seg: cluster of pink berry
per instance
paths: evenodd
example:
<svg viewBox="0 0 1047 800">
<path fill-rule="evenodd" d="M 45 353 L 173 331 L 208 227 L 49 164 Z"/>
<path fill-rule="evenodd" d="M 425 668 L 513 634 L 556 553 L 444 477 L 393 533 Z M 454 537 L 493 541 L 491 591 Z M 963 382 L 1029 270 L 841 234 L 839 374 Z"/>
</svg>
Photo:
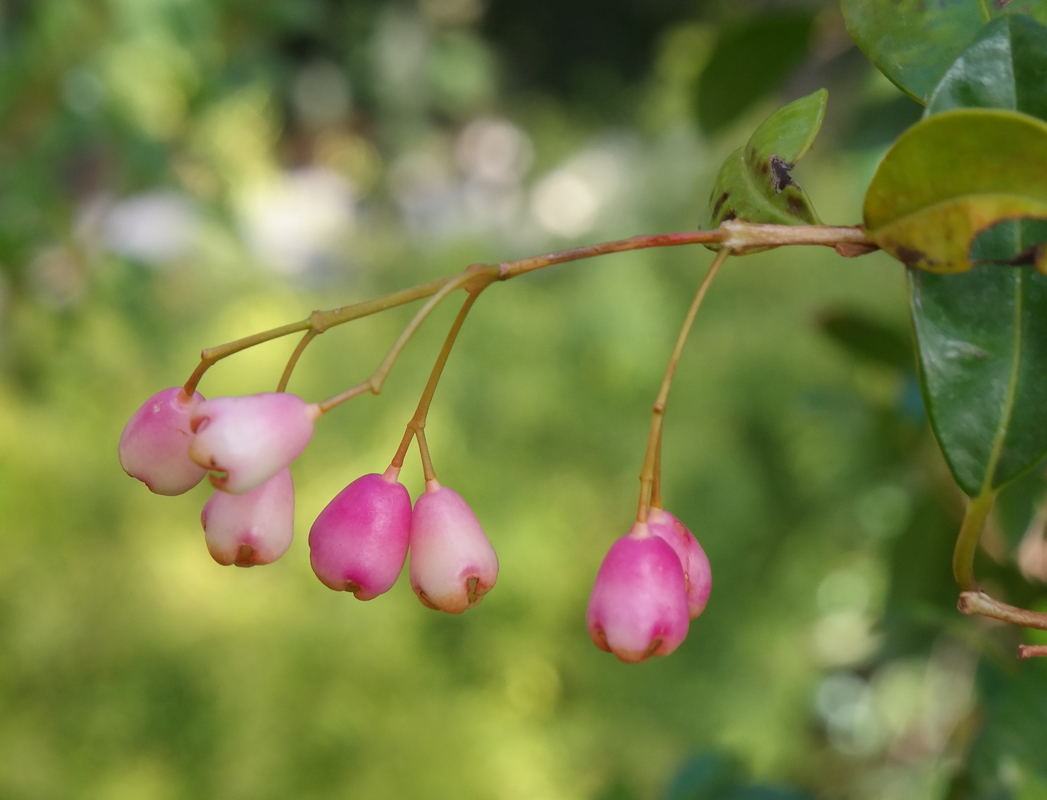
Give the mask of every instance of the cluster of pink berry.
<svg viewBox="0 0 1047 800">
<path fill-rule="evenodd" d="M 155 394 L 135 412 L 120 437 L 119 452 L 122 468 L 157 494 L 174 495 L 190 490 L 207 474 L 217 490 L 202 509 L 207 548 L 220 565 L 250 566 L 274 562 L 289 548 L 293 533 L 294 494 L 289 465 L 306 448 L 321 410 L 294 395 L 281 392 L 207 400 L 175 386 Z M 477 604 L 497 581 L 498 558 L 472 510 L 460 496 L 431 478 L 412 508 L 409 492 L 398 480 L 399 468 L 392 466 L 383 474 L 368 474 L 352 482 L 331 501 L 315 520 L 309 535 L 311 565 L 318 578 L 331 589 L 348 591 L 365 601 L 387 592 L 398 578 L 410 549 L 410 585 L 428 608 L 458 614 Z M 596 645 L 629 663 L 670 654 L 685 639 L 690 621 L 704 610 L 712 584 L 709 562 L 697 540 L 681 522 L 660 508 L 652 508 L 647 522 L 639 522 L 611 547 L 599 570 L 587 610 L 587 626 Z"/>
<path fill-rule="evenodd" d="M 320 409 L 292 394 L 274 393 L 206 400 L 197 392 L 191 397 L 176 386 L 154 395 L 135 412 L 122 433 L 118 451 L 123 469 L 160 495 L 178 495 L 194 487 L 208 472 L 216 491 L 203 508 L 202 519 L 207 546 L 213 558 L 222 565 L 252 566 L 274 562 L 289 548 L 293 533 L 294 494 L 289 465 L 309 443 Z M 411 550 L 410 580 L 413 590 L 427 607 L 457 614 L 477 604 L 494 585 L 498 571 L 498 558 L 469 506 L 458 494 L 431 479 L 412 509 L 408 491 L 397 479 L 398 470 L 391 467 L 384 475 L 368 474 L 351 483 L 330 502 L 313 524 L 309 537 L 311 566 L 318 577 L 330 589 L 350 591 L 361 600 L 372 599 L 392 588 Z"/>
<path fill-rule="evenodd" d="M 614 653 L 621 661 L 638 663 L 652 656 L 665 656 L 674 651 L 687 635 L 690 620 L 700 615 L 705 608 L 711 589 L 711 568 L 706 554 L 690 530 L 672 514 L 655 507 L 650 510 L 647 522 L 636 522 L 629 532 L 614 543 L 601 564 L 589 602 L 586 617 L 588 630 L 595 644 L 602 650 Z"/>
</svg>

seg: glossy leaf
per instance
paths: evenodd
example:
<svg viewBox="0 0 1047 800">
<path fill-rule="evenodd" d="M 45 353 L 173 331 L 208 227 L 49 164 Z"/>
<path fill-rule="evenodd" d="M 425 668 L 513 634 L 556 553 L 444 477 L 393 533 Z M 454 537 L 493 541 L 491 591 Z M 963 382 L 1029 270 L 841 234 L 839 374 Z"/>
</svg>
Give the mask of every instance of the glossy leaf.
<svg viewBox="0 0 1047 800">
<path fill-rule="evenodd" d="M 1047 70 L 1047 30 L 1028 18 L 1015 16 L 989 23 L 949 69 L 933 94 L 926 113 L 931 117 L 917 128 L 939 132 L 939 145 L 954 144 L 958 125 L 972 136 L 952 167 L 959 182 L 941 178 L 944 193 L 966 193 L 887 226 L 906 246 L 940 258 L 939 247 L 951 237 L 955 264 L 978 267 L 962 275 L 934 275 L 910 269 L 910 302 L 919 355 L 921 383 L 933 429 L 959 485 L 971 496 L 1003 485 L 1037 462 L 1047 450 L 1047 427 L 1041 415 L 1047 392 L 1047 278 L 1027 267 L 1016 269 L 1000 264 L 1033 262 L 1044 221 L 1007 218 L 1037 212 L 1047 217 L 1045 178 L 1035 156 L 1044 149 L 1043 124 L 1010 111 L 1043 116 Z M 969 107 L 1006 109 L 1002 111 L 957 110 Z M 925 193 L 916 203 L 940 200 Z M 904 157 L 894 168 L 907 169 Z M 933 149 L 932 136 L 922 147 Z"/>
<path fill-rule="evenodd" d="M 723 31 L 698 81 L 697 111 L 700 125 L 705 132 L 714 133 L 735 120 L 755 102 L 778 86 L 806 53 L 814 16 L 807 13 L 761 13 Z"/>
<path fill-rule="evenodd" d="M 752 222 L 786 224 L 817 224 L 819 220 L 807 195 L 791 177 L 790 170 L 809 149 L 822 123 L 828 93 L 823 89 L 791 103 L 775 112 L 756 129 L 746 146 L 732 153 L 723 164 L 715 182 L 707 215 L 706 227 L 714 228 L 724 221 L 737 218 Z"/>
<path fill-rule="evenodd" d="M 1030 268 L 982 267 L 960 275 L 937 275 L 919 270 L 909 270 L 911 307 L 918 344 L 921 379 L 932 427 L 959 486 L 971 496 L 1006 483 L 1037 462 L 1047 451 L 1047 333 L 1047 277 Z"/>
<path fill-rule="evenodd" d="M 1047 121 L 1047 27 L 1026 16 L 1010 15 L 995 20 L 986 26 L 947 71 L 931 96 L 926 109 L 927 115 L 960 108 L 995 108 L 1021 111 Z"/>
<path fill-rule="evenodd" d="M 961 272 L 972 268 L 969 252 L 978 233 L 1005 219 L 1028 217 L 1047 218 L 1047 123 L 1014 111 L 990 109 L 958 109 L 930 116 L 906 132 L 885 156 L 872 180 L 865 199 L 864 218 L 870 239 L 906 264 L 936 272 Z"/>
<path fill-rule="evenodd" d="M 997 17 L 1014 14 L 1025 14 L 1047 23 L 1047 0 L 934 0 L 841 0 L 841 7 L 848 31 L 869 59 L 893 82 L 913 98 L 925 103 L 950 66 L 986 23 Z"/>
<path fill-rule="evenodd" d="M 950 68 L 931 96 L 926 112 L 932 114 L 959 108 L 999 108 L 1020 111 L 1047 121 L 1047 27 L 1026 16 L 1008 15 L 988 24 Z M 1047 222 L 1040 220 L 1006 220 L 979 234 L 971 246 L 970 259 L 974 264 L 1000 263 L 1004 264 L 1033 263 L 1040 247 L 1047 241 Z"/>
</svg>

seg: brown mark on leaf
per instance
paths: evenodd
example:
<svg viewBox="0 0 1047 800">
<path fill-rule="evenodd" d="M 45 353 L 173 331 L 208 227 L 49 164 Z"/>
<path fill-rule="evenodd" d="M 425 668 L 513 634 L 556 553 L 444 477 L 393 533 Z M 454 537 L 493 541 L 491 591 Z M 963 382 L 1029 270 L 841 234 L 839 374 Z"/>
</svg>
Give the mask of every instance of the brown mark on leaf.
<svg viewBox="0 0 1047 800">
<path fill-rule="evenodd" d="M 993 259 L 973 261 L 974 266 L 986 265 L 997 265 L 1019 267 L 1036 265 L 1044 245 L 1034 245 L 1020 252 L 1009 259 Z"/>
<path fill-rule="evenodd" d="M 895 255 L 908 266 L 919 266 L 921 265 L 932 266 L 938 263 L 928 258 L 926 254 L 916 249 L 903 245 L 895 245 Z"/>
<path fill-rule="evenodd" d="M 715 203 L 712 210 L 712 217 L 714 218 L 718 215 L 724 204 L 729 198 L 729 193 L 725 191 L 720 196 Z"/>
<path fill-rule="evenodd" d="M 791 194 L 786 197 L 787 206 L 792 213 L 798 216 L 802 216 L 806 214 L 807 209 L 801 197 L 797 195 Z M 794 182 L 793 185 L 799 187 Z"/>
<path fill-rule="evenodd" d="M 754 149 L 749 152 L 749 156 L 747 160 L 750 165 L 755 167 L 756 171 L 761 175 L 766 175 L 770 168 L 768 162 L 759 158 L 758 154 L 755 149 Z M 776 156 L 772 156 L 773 159 Z"/>
<path fill-rule="evenodd" d="M 1011 4 L 1011 0 L 994 0 L 993 5 L 995 9 L 999 10 L 1004 8 Z"/>
<path fill-rule="evenodd" d="M 789 171 L 793 165 L 783 161 L 775 154 L 771 154 L 769 161 L 769 165 L 771 174 L 772 186 L 777 195 L 786 187 L 790 185 L 795 185 L 789 174 Z"/>
<path fill-rule="evenodd" d="M 730 211 L 725 214 L 721 220 L 721 223 L 733 220 L 737 218 L 735 211 Z"/>
</svg>

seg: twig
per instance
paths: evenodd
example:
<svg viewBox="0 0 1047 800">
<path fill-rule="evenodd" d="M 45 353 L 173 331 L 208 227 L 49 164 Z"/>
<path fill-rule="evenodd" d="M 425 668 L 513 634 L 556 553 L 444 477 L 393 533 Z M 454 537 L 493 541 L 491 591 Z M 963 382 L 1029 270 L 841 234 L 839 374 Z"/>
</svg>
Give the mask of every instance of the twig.
<svg viewBox="0 0 1047 800">
<path fill-rule="evenodd" d="M 965 591 L 960 594 L 957 606 L 960 612 L 966 615 L 980 615 L 1028 628 L 1047 630 L 1047 614 L 1020 608 L 1004 603 L 993 598 L 981 591 Z"/>
<path fill-rule="evenodd" d="M 505 280 L 548 266 L 607 254 L 648 248 L 698 244 L 721 244 L 727 250 L 738 254 L 750 249 L 794 245 L 822 245 L 836 247 L 840 255 L 854 256 L 877 248 L 865 238 L 861 227 L 763 225 L 734 220 L 724 223 L 715 230 L 646 235 L 555 252 L 545 255 L 504 262 L 488 267 L 494 280 Z M 206 371 L 218 361 L 256 345 L 299 332 L 314 331 L 318 334 L 331 327 L 434 295 L 458 277 L 453 275 L 370 300 L 329 310 L 312 312 L 308 318 L 203 350 L 200 361 L 182 388 L 191 397 Z"/>
</svg>

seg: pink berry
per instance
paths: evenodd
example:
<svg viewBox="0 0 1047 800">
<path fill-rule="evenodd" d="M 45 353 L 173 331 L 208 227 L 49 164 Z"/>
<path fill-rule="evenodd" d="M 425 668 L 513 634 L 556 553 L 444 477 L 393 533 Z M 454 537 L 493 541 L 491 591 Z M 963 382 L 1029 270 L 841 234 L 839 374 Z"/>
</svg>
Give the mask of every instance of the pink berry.
<svg viewBox="0 0 1047 800">
<path fill-rule="evenodd" d="M 708 558 L 700 544 L 688 528 L 672 514 L 659 508 L 651 508 L 648 520 L 650 532 L 666 541 L 676 553 L 683 567 L 687 590 L 687 600 L 690 620 L 698 617 L 705 608 L 710 594 L 712 582 L 711 569 Z"/>
<path fill-rule="evenodd" d="M 194 436 L 189 446 L 189 457 L 198 465 L 212 471 L 209 479 L 216 488 L 234 494 L 243 494 L 260 486 L 292 462 L 305 448 L 313 435 L 314 423 L 320 413 L 317 404 L 307 404 L 295 395 L 284 393 L 265 393 L 247 396 L 214 398 L 200 403 L 190 421 Z"/>
<path fill-rule="evenodd" d="M 652 535 L 646 523 L 635 523 L 629 533 L 615 542 L 601 564 L 588 605 L 586 617 L 587 626 L 594 643 L 604 651 L 611 652 L 624 662 L 639 663 L 652 656 L 665 656 L 674 651 L 687 635 L 689 623 L 685 581 L 682 566 L 673 548 L 660 537 Z"/>
<path fill-rule="evenodd" d="M 207 547 L 214 560 L 223 566 L 233 564 L 244 567 L 270 563 L 282 556 L 290 546 L 293 534 L 294 492 L 290 469 L 285 467 L 262 485 L 247 493 L 234 495 L 217 490 L 204 506 L 201 516 Z"/>
<path fill-rule="evenodd" d="M 393 473 L 365 475 L 352 482 L 333 499 L 318 516 L 309 533 L 310 561 L 314 572 L 323 584 L 332 589 L 352 592 L 360 600 L 370 600 L 389 590 L 398 578 L 407 556 L 412 511 L 409 493 Z"/>
<path fill-rule="evenodd" d="M 154 493 L 171 496 L 184 493 L 200 482 L 207 471 L 191 461 L 188 454 L 190 438 L 190 418 L 204 397 L 196 392 L 190 399 L 180 387 L 172 387 L 153 395 L 132 415 L 121 435 L 118 448 L 120 463 L 127 474 L 140 480 Z"/>
<path fill-rule="evenodd" d="M 495 584 L 498 572 L 498 560 L 494 550 L 470 507 L 456 492 L 440 485 L 435 479 L 426 482 L 426 491 L 416 501 L 412 515 L 410 533 L 410 579 L 413 590 L 427 607 L 457 614 L 478 604 L 482 598 Z"/>
</svg>

